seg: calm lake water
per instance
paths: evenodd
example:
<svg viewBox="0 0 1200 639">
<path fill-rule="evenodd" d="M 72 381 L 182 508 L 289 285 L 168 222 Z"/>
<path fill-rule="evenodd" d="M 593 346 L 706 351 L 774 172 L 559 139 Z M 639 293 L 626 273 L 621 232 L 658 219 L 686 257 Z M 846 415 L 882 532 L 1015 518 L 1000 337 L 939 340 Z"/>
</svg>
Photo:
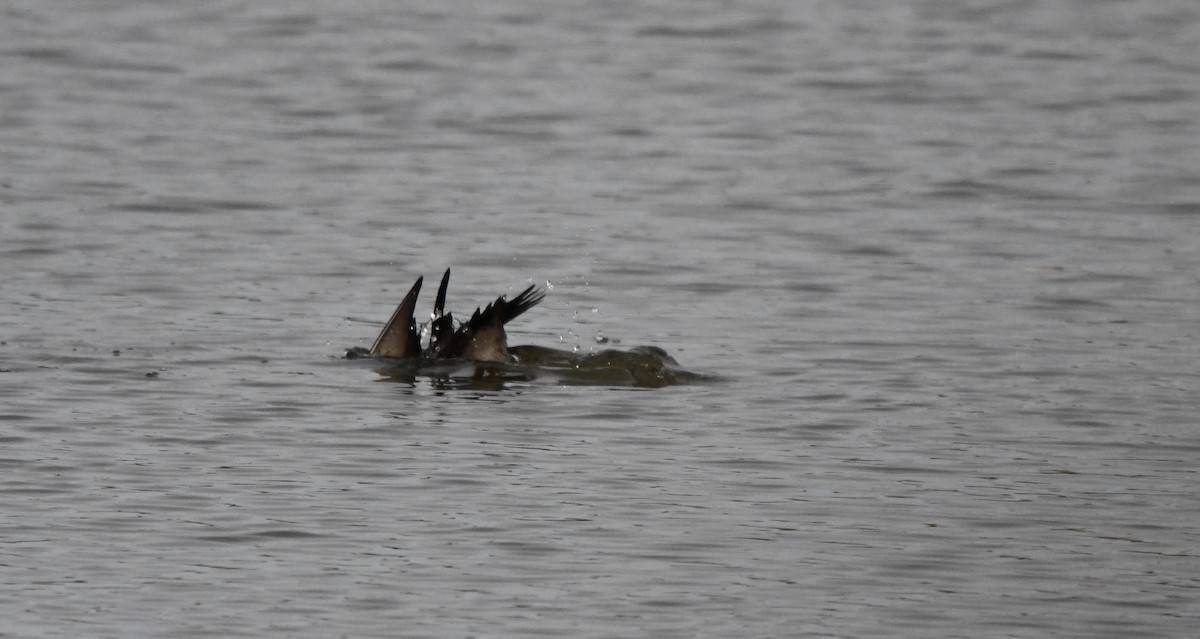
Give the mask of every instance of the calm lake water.
<svg viewBox="0 0 1200 639">
<path fill-rule="evenodd" d="M 495 1 L 204 2 L 13 1 L 0 11 L 0 637 L 1187 637 L 1200 622 L 1200 6 L 1190 0 L 605 2 Z M 450 306 L 457 315 L 534 283 L 551 288 L 545 302 L 511 324 L 510 341 L 575 351 L 658 346 L 705 380 L 658 389 L 563 384 L 559 378 L 512 379 L 489 387 L 391 379 L 371 361 L 342 359 L 347 348 L 368 346 L 418 274 L 433 280 L 453 266 Z"/>
</svg>

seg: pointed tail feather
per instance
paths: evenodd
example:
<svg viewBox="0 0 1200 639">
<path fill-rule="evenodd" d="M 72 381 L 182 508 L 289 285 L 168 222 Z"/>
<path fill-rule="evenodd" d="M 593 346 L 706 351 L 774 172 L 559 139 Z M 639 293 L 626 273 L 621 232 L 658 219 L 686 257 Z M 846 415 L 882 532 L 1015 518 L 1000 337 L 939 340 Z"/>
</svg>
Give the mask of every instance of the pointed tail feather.
<svg viewBox="0 0 1200 639">
<path fill-rule="evenodd" d="M 486 325 L 495 324 L 502 326 L 519 316 L 539 303 L 545 298 L 545 292 L 539 289 L 534 285 L 532 285 L 510 301 L 503 296 L 499 296 L 496 300 L 482 309 L 477 308 L 473 315 L 460 329 L 464 327 L 470 330 L 476 330 Z"/>
<path fill-rule="evenodd" d="M 543 300 L 546 293 L 535 286 L 531 286 L 510 301 L 501 296 L 482 309 L 477 308 L 469 319 L 450 334 L 446 336 L 440 348 L 432 353 L 433 358 L 458 358 L 479 359 L 483 361 L 505 361 L 507 357 L 507 340 L 503 325 L 519 316 Z"/>
<path fill-rule="evenodd" d="M 546 291 L 536 288 L 536 285 L 532 285 L 510 301 L 505 301 L 502 296 L 494 303 L 497 308 L 501 309 L 502 314 L 502 322 L 507 323 L 540 303 L 545 297 Z"/>
</svg>

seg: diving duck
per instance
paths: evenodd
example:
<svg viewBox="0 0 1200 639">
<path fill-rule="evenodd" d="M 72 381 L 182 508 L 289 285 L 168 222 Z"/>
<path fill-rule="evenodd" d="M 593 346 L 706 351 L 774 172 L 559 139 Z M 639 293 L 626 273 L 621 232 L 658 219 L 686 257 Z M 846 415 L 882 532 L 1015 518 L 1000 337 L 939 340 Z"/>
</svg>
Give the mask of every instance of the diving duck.
<svg viewBox="0 0 1200 639">
<path fill-rule="evenodd" d="M 451 313 L 444 311 L 450 269 L 446 269 L 436 297 L 430 325 L 430 338 L 428 347 L 422 350 L 417 324 L 414 317 L 417 298 L 423 282 L 423 277 L 419 277 L 392 315 L 368 352 L 370 357 L 435 360 L 458 359 L 479 362 L 512 363 L 513 358 L 508 349 L 505 325 L 542 301 L 546 293 L 535 285 L 530 286 L 511 300 L 501 296 L 481 310 L 477 308 L 471 318 L 456 327 Z"/>
</svg>

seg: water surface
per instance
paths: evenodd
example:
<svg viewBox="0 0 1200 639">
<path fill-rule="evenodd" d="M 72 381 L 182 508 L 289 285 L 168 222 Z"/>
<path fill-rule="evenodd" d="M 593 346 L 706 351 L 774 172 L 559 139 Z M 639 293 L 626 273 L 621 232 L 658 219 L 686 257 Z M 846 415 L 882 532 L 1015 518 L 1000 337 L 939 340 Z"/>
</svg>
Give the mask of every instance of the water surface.
<svg viewBox="0 0 1200 639">
<path fill-rule="evenodd" d="M 1190 637 L 1200 615 L 1197 300 L 1200 296 L 1199 10 L 1189 2 L 771 2 L 727 3 L 359 2 L 316 8 L 279 2 L 175 4 L 15 2 L 0 19 L 0 468 L 0 615 L 12 636 L 330 637 L 639 636 Z M 417 275 L 455 268 L 454 313 L 533 284 L 552 286 L 547 300 L 512 326 L 512 341 L 580 353 L 653 345 L 714 382 L 652 389 L 517 376 L 485 387 L 393 378 L 341 355 L 370 342 Z"/>
</svg>

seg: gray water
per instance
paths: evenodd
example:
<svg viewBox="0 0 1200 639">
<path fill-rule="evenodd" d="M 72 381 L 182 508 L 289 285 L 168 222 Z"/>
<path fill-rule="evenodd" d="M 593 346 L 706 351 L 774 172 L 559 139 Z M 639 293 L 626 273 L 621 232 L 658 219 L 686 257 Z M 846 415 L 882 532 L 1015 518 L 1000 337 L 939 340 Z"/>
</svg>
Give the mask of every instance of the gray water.
<svg viewBox="0 0 1200 639">
<path fill-rule="evenodd" d="M 1200 621 L 1200 399 L 1200 7 L 1190 0 L 1026 1 L 474 2 L 17 2 L 0 11 L 0 637 L 1187 637 Z M 652 390 L 514 379 L 487 389 L 395 380 L 344 351 L 368 345 L 418 274 L 434 279 L 452 266 L 451 309 L 460 316 L 501 294 L 550 285 L 548 300 L 511 324 L 510 341 L 571 350 L 660 346 L 705 381 Z"/>
</svg>

